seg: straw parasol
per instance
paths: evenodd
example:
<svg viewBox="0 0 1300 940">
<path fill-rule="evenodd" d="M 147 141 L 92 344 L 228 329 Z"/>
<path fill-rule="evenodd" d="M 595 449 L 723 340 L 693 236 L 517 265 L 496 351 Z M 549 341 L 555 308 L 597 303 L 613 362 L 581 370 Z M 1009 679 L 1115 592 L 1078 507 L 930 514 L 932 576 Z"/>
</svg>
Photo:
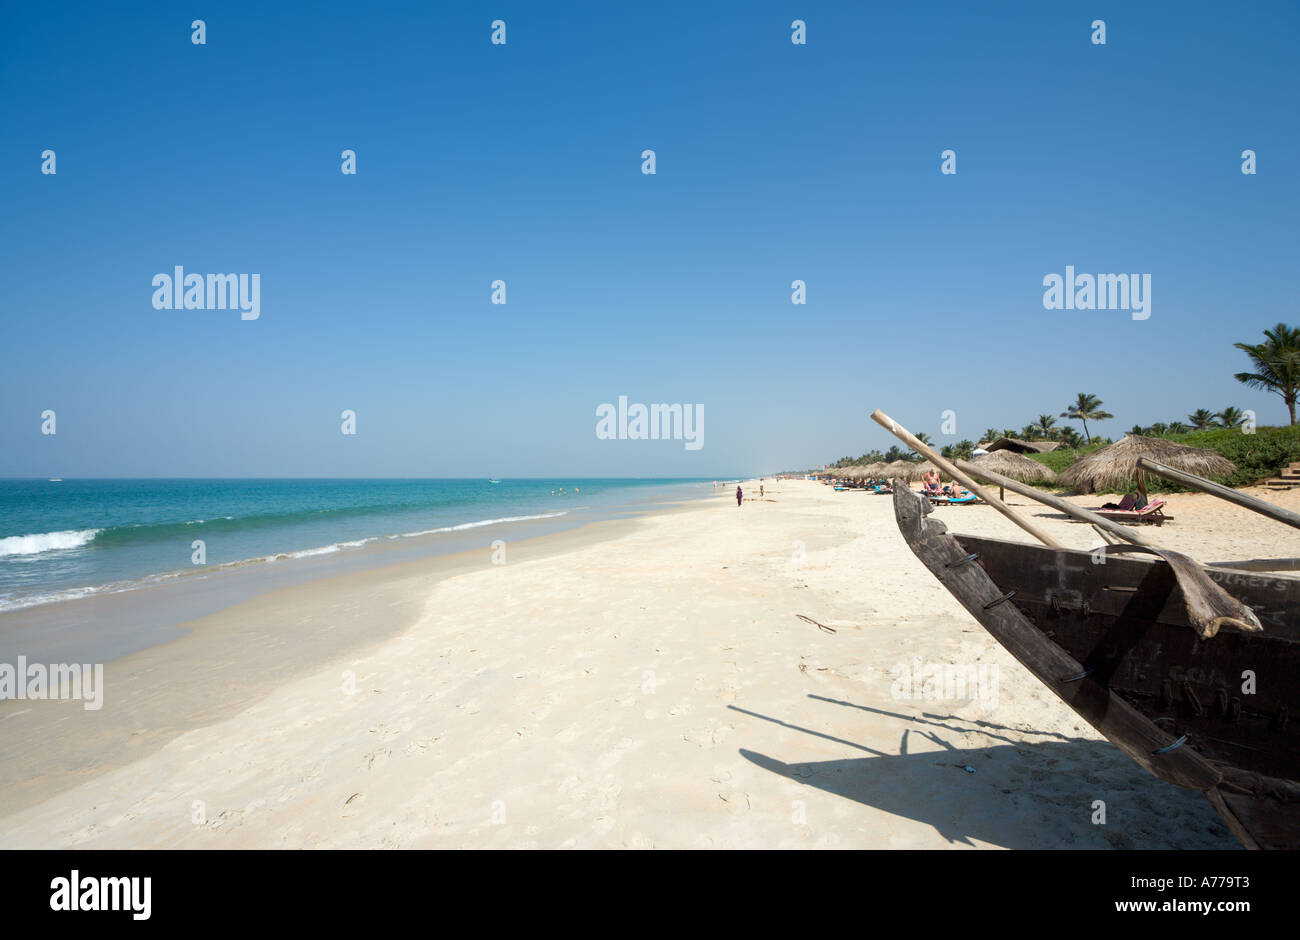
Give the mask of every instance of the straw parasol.
<svg viewBox="0 0 1300 940">
<path fill-rule="evenodd" d="M 1212 450 L 1191 447 L 1166 440 L 1129 434 L 1116 443 L 1101 449 L 1077 461 L 1059 475 L 1058 482 L 1068 486 L 1076 493 L 1111 492 L 1128 492 L 1137 476 L 1137 459 L 1144 457 L 1202 477 L 1225 477 L 1237 471 L 1236 465 Z"/>
<path fill-rule="evenodd" d="M 913 479 L 920 480 L 930 471 L 939 471 L 942 479 L 946 480 L 951 479 L 947 472 L 936 466 L 932 461 L 928 459 L 918 464 L 915 464 L 915 475 Z"/>
<path fill-rule="evenodd" d="M 1044 464 L 1009 449 L 1002 449 L 971 459 L 972 464 L 1025 483 L 1052 482 L 1057 479 L 1056 474 Z M 999 486 L 999 499 L 1005 498 L 1004 489 Z"/>
<path fill-rule="evenodd" d="M 917 463 L 903 460 L 898 460 L 885 465 L 880 472 L 888 479 L 900 479 L 906 482 L 911 482 L 920 478 L 924 472 Z"/>
</svg>

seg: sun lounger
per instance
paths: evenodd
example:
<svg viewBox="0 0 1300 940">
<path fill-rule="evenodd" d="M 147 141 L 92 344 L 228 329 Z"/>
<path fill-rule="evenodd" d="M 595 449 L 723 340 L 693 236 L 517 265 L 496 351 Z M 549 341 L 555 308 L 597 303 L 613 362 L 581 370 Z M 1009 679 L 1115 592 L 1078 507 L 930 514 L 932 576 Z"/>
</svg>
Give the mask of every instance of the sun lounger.
<svg viewBox="0 0 1300 940">
<path fill-rule="evenodd" d="M 922 494 L 933 506 L 950 505 L 968 505 L 981 502 L 973 493 L 963 498 L 953 498 L 942 493 L 936 494 L 929 492 L 923 492 Z"/>
<path fill-rule="evenodd" d="M 1090 510 L 1098 515 L 1111 520 L 1124 523 L 1161 525 L 1167 521 L 1172 521 L 1173 517 L 1167 515 L 1163 512 L 1164 500 L 1154 500 L 1142 509 L 1109 509 L 1099 508 Z"/>
</svg>

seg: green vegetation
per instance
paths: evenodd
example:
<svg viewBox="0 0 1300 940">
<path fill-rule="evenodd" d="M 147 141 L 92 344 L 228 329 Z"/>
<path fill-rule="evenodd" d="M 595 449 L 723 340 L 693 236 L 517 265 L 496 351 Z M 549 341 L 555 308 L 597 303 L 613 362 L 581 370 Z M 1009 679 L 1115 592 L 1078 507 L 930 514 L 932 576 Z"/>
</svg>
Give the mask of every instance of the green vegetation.
<svg viewBox="0 0 1300 940">
<path fill-rule="evenodd" d="M 1300 427 L 1296 423 L 1296 404 L 1300 396 L 1300 329 L 1281 323 L 1264 331 L 1265 341 L 1258 344 L 1237 343 L 1233 346 L 1246 354 L 1254 371 L 1237 373 L 1234 377 L 1247 386 L 1279 395 L 1289 410 L 1290 426 L 1253 428 L 1254 416 L 1231 404 L 1217 411 L 1199 407 L 1181 419 L 1131 427 L 1127 434 L 1162 438 L 1182 444 L 1214 450 L 1237 465 L 1239 471 L 1223 483 L 1233 486 L 1247 485 L 1271 477 L 1288 464 L 1300 460 Z M 1060 442 L 1057 451 L 1027 455 L 1060 473 L 1081 457 L 1113 442 L 1109 439 L 1092 436 L 1087 422 L 1105 421 L 1115 417 L 1102 409 L 1103 401 L 1092 393 L 1080 393 L 1059 417 L 1081 422 L 1084 434 L 1069 426 L 1058 426 L 1052 414 L 1042 414 L 1020 429 L 987 427 L 979 441 L 986 444 L 1001 437 Z M 834 469 L 876 462 L 922 459 L 909 449 L 895 445 L 885 452 L 873 450 L 857 458 L 845 457 L 827 467 Z M 975 445 L 970 440 L 940 447 L 940 452 L 951 460 L 968 458 Z M 1151 480 L 1152 490 L 1180 489 L 1163 481 Z M 930 445 L 930 435 L 920 432 L 917 437 Z"/>
<path fill-rule="evenodd" d="M 1300 390 L 1300 328 L 1293 328 L 1279 322 L 1272 330 L 1263 330 L 1266 341 L 1260 344 L 1235 343 L 1234 347 L 1246 352 L 1255 371 L 1234 374 L 1236 379 L 1249 387 L 1268 391 L 1279 395 L 1287 406 L 1291 425 L 1296 425 L 1296 403 Z"/>
<path fill-rule="evenodd" d="M 1102 409 L 1103 402 L 1096 396 L 1088 393 L 1078 393 L 1075 401 L 1059 416 L 1073 420 L 1077 420 L 1082 423 L 1088 444 L 1093 442 L 1087 426 L 1088 420 L 1100 421 L 1112 419 L 1114 416 Z"/>
<path fill-rule="evenodd" d="M 1238 471 L 1227 479 L 1215 481 L 1230 486 L 1242 486 L 1252 484 L 1273 476 L 1289 463 L 1300 460 L 1300 425 L 1277 427 L 1260 427 L 1250 434 L 1239 428 L 1212 428 L 1176 434 L 1162 434 L 1163 438 L 1183 445 L 1211 449 L 1237 465 Z M 1080 458 L 1104 446 L 1096 444 L 1075 450 L 1062 448 L 1049 453 L 1026 455 L 1049 467 L 1058 474 Z M 1184 491 L 1184 487 L 1149 477 L 1147 489 L 1157 492 Z"/>
</svg>

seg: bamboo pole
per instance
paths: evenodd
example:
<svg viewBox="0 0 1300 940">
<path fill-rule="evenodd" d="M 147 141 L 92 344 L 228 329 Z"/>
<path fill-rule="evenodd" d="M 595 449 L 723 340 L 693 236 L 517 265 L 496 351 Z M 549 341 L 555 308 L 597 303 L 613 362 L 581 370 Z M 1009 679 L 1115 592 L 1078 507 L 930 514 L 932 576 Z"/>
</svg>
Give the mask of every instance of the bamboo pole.
<svg viewBox="0 0 1300 940">
<path fill-rule="evenodd" d="M 1055 548 L 1064 548 L 1062 544 L 1016 513 L 1001 500 L 982 488 L 966 474 L 877 408 L 871 415 L 872 419 L 888 430 L 915 451 L 931 460 L 937 466 L 966 487 L 1013 522 L 1047 546 Z"/>
<path fill-rule="evenodd" d="M 1146 471 L 1168 480 L 1186 485 L 1226 500 L 1242 507 L 1296 528 L 1300 528 L 1300 514 L 1282 508 L 1261 499 L 1237 491 L 1192 474 L 1178 470 L 1145 457 L 1139 457 L 1138 462 L 1138 472 Z"/>
<path fill-rule="evenodd" d="M 958 466 L 993 483 L 1034 499 L 1082 521 L 1088 522 L 1128 542 L 1150 548 L 1161 547 L 1131 529 L 1053 495 L 1044 493 L 1032 487 L 1005 476 L 964 461 L 958 461 Z"/>
</svg>

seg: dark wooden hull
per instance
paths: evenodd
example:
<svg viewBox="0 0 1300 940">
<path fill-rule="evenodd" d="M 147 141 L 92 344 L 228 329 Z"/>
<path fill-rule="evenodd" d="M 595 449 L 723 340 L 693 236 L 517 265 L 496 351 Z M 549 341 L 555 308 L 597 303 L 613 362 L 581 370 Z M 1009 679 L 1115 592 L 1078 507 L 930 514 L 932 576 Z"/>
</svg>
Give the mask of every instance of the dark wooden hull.
<svg viewBox="0 0 1300 940">
<path fill-rule="evenodd" d="M 1177 785 L 1202 791 L 1244 846 L 1300 849 L 1300 736 L 1292 717 L 1300 703 L 1300 579 L 1224 568 L 1208 570 L 1226 591 L 1257 611 L 1265 632 L 1249 634 L 1226 630 L 1209 639 L 1199 639 L 1189 624 L 1176 579 L 1166 562 L 1141 556 L 1100 555 L 948 533 L 924 499 L 899 486 L 893 499 L 900 531 L 918 558 L 1009 652 L 1103 735 L 1149 772 Z M 1254 675 L 1253 694 L 1243 692 L 1244 672 Z"/>
</svg>

